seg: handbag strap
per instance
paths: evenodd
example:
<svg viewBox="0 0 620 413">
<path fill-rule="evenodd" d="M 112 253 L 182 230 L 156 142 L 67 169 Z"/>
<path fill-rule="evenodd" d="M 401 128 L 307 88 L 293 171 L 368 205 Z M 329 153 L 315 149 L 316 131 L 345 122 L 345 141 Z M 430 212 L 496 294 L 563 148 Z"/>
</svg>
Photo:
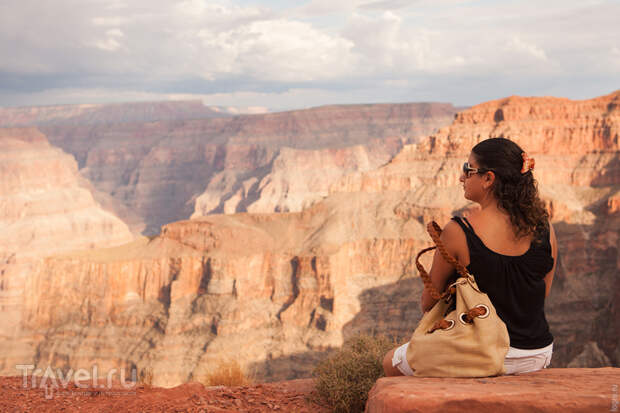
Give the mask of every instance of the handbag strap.
<svg viewBox="0 0 620 413">
<path fill-rule="evenodd" d="M 442 231 L 438 224 L 433 220 L 427 224 L 427 229 L 436 246 L 425 248 L 418 253 L 416 257 L 416 267 L 417 267 L 425 287 L 429 292 L 432 298 L 436 299 L 445 298 L 454 293 L 455 291 L 455 287 L 447 288 L 443 293 L 439 293 L 432 283 L 429 275 L 422 265 L 419 261 L 420 256 L 425 253 L 436 248 L 440 251 L 444 259 L 455 267 L 457 272 L 463 277 L 468 277 L 469 273 L 465 266 L 464 266 L 456 259 L 449 254 L 440 238 L 440 235 Z"/>
</svg>

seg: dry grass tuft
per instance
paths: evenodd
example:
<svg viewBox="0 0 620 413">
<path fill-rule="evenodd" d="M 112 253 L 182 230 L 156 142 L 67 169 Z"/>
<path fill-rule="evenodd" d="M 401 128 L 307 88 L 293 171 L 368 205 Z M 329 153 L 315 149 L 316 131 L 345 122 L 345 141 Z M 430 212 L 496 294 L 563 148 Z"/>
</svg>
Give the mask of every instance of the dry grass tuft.
<svg viewBox="0 0 620 413">
<path fill-rule="evenodd" d="M 141 370 L 138 377 L 138 382 L 148 387 L 151 387 L 153 382 L 153 373 L 151 368 L 147 368 L 142 370 Z"/>
<path fill-rule="evenodd" d="M 382 335 L 370 335 L 363 333 L 346 340 L 341 350 L 337 351 L 317 365 L 313 373 L 315 380 L 318 396 L 317 403 L 330 406 L 334 413 L 353 413 L 364 411 L 369 392 L 377 379 L 384 376 L 382 362 L 385 354 L 393 348 L 399 345 L 399 341 L 394 337 L 389 337 Z"/>
<path fill-rule="evenodd" d="M 250 385 L 255 383 L 255 374 L 249 374 L 245 371 L 244 371 L 236 360 L 220 360 L 216 367 L 207 374 L 202 382 L 206 386 L 216 386 L 220 385 L 227 386 L 241 386 Z"/>
</svg>

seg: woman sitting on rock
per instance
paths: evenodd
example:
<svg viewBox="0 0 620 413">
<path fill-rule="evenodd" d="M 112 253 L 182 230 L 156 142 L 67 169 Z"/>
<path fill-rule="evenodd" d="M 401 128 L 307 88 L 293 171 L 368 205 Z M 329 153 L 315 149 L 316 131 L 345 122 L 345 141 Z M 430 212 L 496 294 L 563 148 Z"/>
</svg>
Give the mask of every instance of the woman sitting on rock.
<svg viewBox="0 0 620 413">
<path fill-rule="evenodd" d="M 459 179 L 463 184 L 465 198 L 479 204 L 480 210 L 465 217 L 454 216 L 444 228 L 440 237 L 448 252 L 474 274 L 478 287 L 487 294 L 499 316 L 506 325 L 510 340 L 510 346 L 504 361 L 506 374 L 525 373 L 547 368 L 551 360 L 553 340 L 544 312 L 544 302 L 550 291 L 557 260 L 557 244 L 555 234 L 545 207 L 538 194 L 537 183 L 533 176 L 534 161 L 512 140 L 501 138 L 492 138 L 480 142 L 473 147 Z M 383 363 L 385 376 L 413 375 L 413 371 L 406 358 L 408 342 L 386 353 Z M 455 267 L 446 261 L 436 249 L 430 273 L 432 283 L 438 291 L 443 291 L 448 284 L 456 279 Z M 421 300 L 422 311 L 429 311 L 436 301 L 425 288 Z"/>
</svg>

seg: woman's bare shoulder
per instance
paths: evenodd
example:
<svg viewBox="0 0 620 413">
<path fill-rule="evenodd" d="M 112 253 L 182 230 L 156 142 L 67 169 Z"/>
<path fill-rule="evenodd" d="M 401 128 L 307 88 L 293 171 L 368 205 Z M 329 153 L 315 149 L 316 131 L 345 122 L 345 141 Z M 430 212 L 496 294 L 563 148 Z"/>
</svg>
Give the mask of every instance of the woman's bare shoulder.
<svg viewBox="0 0 620 413">
<path fill-rule="evenodd" d="M 482 211 L 479 209 L 470 209 L 472 210 L 467 210 L 463 215 L 469 219 L 475 219 L 479 218 L 482 214 Z"/>
<path fill-rule="evenodd" d="M 479 222 L 484 221 L 484 216 L 481 216 L 480 211 L 475 210 L 477 211 L 472 211 L 465 214 L 462 216 L 465 218 L 472 224 L 474 225 L 477 223 L 481 223 Z"/>
<path fill-rule="evenodd" d="M 464 231 L 460 224 L 453 219 L 449 219 L 451 220 L 444 226 L 443 230 L 442 237 L 449 245 L 451 250 L 454 252 L 463 248 L 461 248 L 464 244 L 466 247 L 466 236 Z"/>
</svg>

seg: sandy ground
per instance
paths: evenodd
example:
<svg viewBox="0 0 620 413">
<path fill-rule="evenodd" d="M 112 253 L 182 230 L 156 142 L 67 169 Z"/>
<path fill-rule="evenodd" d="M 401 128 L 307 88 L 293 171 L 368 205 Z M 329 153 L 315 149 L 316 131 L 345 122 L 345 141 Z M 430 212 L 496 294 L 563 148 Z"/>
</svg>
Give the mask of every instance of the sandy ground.
<svg viewBox="0 0 620 413">
<path fill-rule="evenodd" d="M 125 389 L 118 381 L 110 386 L 102 379 L 96 388 L 91 381 L 80 382 L 79 388 L 73 380 L 64 385 L 57 379 L 54 384 L 50 379 L 43 385 L 41 377 L 36 377 L 34 383 L 31 377 L 12 376 L 14 377 L 0 377 L 0 412 L 179 412 L 197 412 L 201 413 L 230 412 L 307 412 L 329 413 L 330 409 L 310 401 L 316 394 L 312 379 L 302 379 L 233 387 L 218 386 L 206 387 L 198 383 L 188 383 L 169 389 L 147 386 L 140 384 Z"/>
</svg>

